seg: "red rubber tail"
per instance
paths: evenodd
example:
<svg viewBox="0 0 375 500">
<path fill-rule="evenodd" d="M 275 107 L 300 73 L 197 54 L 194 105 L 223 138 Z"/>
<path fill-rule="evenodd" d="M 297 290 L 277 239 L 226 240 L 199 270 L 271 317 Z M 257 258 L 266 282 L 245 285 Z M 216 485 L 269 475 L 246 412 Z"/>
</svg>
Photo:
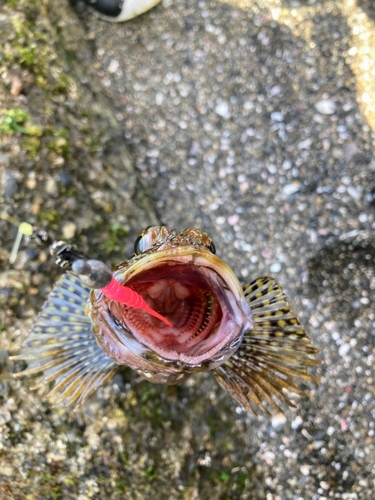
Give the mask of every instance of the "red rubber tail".
<svg viewBox="0 0 375 500">
<path fill-rule="evenodd" d="M 173 327 L 173 324 L 163 316 L 158 313 L 148 306 L 148 305 L 144 300 L 145 307 L 140 307 L 140 308 L 162 321 L 166 324 L 171 327 Z"/>
<path fill-rule="evenodd" d="M 152 309 L 140 295 L 136 292 L 128 287 L 123 286 L 112 276 L 111 282 L 106 286 L 101 289 L 102 293 L 108 298 L 115 301 L 126 305 L 133 308 L 137 308 L 141 309 L 157 318 L 162 321 L 169 326 L 173 327 L 172 323 L 164 317 Z"/>
</svg>

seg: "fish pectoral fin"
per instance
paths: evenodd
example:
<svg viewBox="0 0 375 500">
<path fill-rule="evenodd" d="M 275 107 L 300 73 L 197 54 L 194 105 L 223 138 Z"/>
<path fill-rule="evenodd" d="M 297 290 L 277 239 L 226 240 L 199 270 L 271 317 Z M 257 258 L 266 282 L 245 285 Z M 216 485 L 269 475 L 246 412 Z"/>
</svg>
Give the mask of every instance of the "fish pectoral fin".
<svg viewBox="0 0 375 500">
<path fill-rule="evenodd" d="M 52 402 L 66 406 L 73 404 L 81 404 L 100 386 L 108 382 L 117 370 L 117 366 L 111 358 L 107 357 L 97 343 L 92 330 L 92 321 L 85 315 L 85 310 L 89 296 L 89 290 L 75 275 L 65 274 L 56 284 L 31 330 L 20 354 L 10 359 L 17 360 L 27 360 L 28 368 L 14 375 L 16 377 L 28 376 L 44 372 L 31 389 L 43 389 L 53 383 L 53 387 L 48 394 Z"/>
<path fill-rule="evenodd" d="M 319 379 L 307 373 L 307 367 L 322 364 L 314 356 L 320 351 L 312 346 L 309 338 L 291 309 L 281 286 L 272 278 L 262 277 L 243 287 L 244 293 L 254 316 L 254 325 L 252 330 L 245 333 L 241 344 L 238 350 L 233 356 L 214 371 L 217 380 L 221 386 L 228 390 L 235 399 L 246 408 L 257 415 L 259 409 L 270 414 L 269 408 L 278 411 L 283 411 L 280 403 L 287 406 L 296 406 L 288 393 L 291 392 L 300 396 L 310 395 L 297 387 L 296 379 L 319 382 Z"/>
</svg>

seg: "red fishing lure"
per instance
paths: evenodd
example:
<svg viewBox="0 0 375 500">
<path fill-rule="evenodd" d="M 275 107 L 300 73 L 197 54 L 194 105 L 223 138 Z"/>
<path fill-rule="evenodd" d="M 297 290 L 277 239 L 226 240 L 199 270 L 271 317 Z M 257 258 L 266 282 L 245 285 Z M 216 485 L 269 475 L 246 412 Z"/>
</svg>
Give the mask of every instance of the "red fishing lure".
<svg viewBox="0 0 375 500">
<path fill-rule="evenodd" d="M 162 321 L 169 326 L 173 327 L 172 323 L 164 317 L 152 309 L 140 295 L 129 287 L 122 286 L 116 279 L 112 276 L 110 283 L 101 289 L 102 293 L 108 298 L 115 301 L 133 308 L 144 310 L 146 312 Z"/>
</svg>

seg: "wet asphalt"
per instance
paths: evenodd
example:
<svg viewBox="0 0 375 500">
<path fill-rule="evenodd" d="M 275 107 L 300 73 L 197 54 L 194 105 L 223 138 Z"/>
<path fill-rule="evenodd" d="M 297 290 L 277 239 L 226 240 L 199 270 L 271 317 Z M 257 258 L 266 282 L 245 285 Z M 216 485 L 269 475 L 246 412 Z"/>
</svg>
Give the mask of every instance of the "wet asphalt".
<svg viewBox="0 0 375 500">
<path fill-rule="evenodd" d="M 67 478 L 81 478 L 80 489 L 70 495 L 71 483 L 56 474 L 63 486 L 60 498 L 148 498 L 152 491 L 155 498 L 284 500 L 369 499 L 375 498 L 375 395 L 374 391 L 375 323 L 375 237 L 375 144 L 374 95 L 366 83 L 374 78 L 375 9 L 371 0 L 330 2 L 281 0 L 243 1 L 176 0 L 163 2 L 147 14 L 125 24 L 108 24 L 94 17 L 80 4 L 73 7 L 84 27 L 98 77 L 98 92 L 105 94 L 118 122 L 113 136 L 127 148 L 143 190 L 149 194 L 159 222 L 179 230 L 189 227 L 202 227 L 211 234 L 219 256 L 235 270 L 242 283 L 267 274 L 277 279 L 290 297 L 294 309 L 320 353 L 323 364 L 312 371 L 322 382 L 307 384 L 312 398 L 298 400 L 298 408 L 270 418 L 247 415 L 207 374 L 173 391 L 145 384 L 141 390 L 120 376 L 83 410 L 66 423 L 63 413 L 47 414 L 52 432 L 60 437 L 47 458 L 71 470 Z M 154 213 L 142 218 L 142 225 L 156 222 Z"/>
<path fill-rule="evenodd" d="M 243 282 L 262 275 L 272 275 L 286 288 L 324 363 L 315 373 L 323 378 L 320 384 L 311 386 L 311 400 L 302 402 L 299 410 L 287 412 L 287 419 L 259 420 L 242 415 L 246 423 L 245 442 L 258 443 L 255 459 L 264 478 L 266 499 L 374 498 L 374 432 L 375 402 L 374 391 L 375 317 L 374 313 L 375 267 L 374 237 L 375 187 L 374 130 L 358 104 L 358 81 L 348 58 L 353 42 L 349 16 L 343 5 L 321 2 L 277 2 L 287 11 L 303 9 L 309 32 L 296 34 L 287 24 L 276 21 L 270 9 L 275 3 L 233 2 L 176 0 L 159 6 L 134 21 L 122 25 L 107 24 L 81 13 L 96 56 L 97 70 L 105 91 L 115 106 L 119 132 L 132 153 L 137 170 L 154 201 L 161 222 L 178 229 L 194 226 L 205 228 L 214 239 L 220 257 L 233 267 Z M 375 28 L 375 15 L 371 2 L 357 2 L 369 23 Z"/>
</svg>

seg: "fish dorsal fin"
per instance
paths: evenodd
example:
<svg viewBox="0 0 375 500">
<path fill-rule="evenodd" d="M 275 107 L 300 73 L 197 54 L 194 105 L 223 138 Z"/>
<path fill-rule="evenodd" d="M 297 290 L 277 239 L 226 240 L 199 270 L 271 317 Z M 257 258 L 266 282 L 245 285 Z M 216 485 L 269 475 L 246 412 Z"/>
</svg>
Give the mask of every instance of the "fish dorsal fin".
<svg viewBox="0 0 375 500">
<path fill-rule="evenodd" d="M 283 411 L 280 405 L 295 406 L 284 390 L 287 390 L 299 395 L 310 396 L 305 392 L 299 389 L 296 385 L 295 379 L 301 379 L 307 381 L 318 381 L 320 380 L 308 374 L 307 367 L 322 363 L 314 357 L 319 351 L 312 346 L 309 338 L 301 326 L 299 321 L 291 309 L 282 288 L 274 279 L 267 277 L 261 277 L 243 286 L 243 290 L 254 317 L 254 325 L 252 330 L 245 333 L 243 340 L 237 352 L 227 361 L 214 371 L 219 384 L 229 391 L 233 397 L 247 409 L 258 415 L 259 408 L 269 414 L 271 409 L 279 411 Z"/>
<path fill-rule="evenodd" d="M 52 381 L 54 385 L 48 396 L 53 402 L 64 405 L 81 404 L 100 386 L 107 382 L 113 375 L 117 367 L 111 358 L 107 357 L 97 343 L 93 333 L 91 320 L 85 313 L 90 291 L 77 277 L 71 274 L 66 274 L 58 280 L 31 330 L 20 354 L 11 358 L 15 360 L 26 360 L 29 368 L 14 375 L 19 378 L 44 372 L 32 389 L 46 388 Z"/>
</svg>

